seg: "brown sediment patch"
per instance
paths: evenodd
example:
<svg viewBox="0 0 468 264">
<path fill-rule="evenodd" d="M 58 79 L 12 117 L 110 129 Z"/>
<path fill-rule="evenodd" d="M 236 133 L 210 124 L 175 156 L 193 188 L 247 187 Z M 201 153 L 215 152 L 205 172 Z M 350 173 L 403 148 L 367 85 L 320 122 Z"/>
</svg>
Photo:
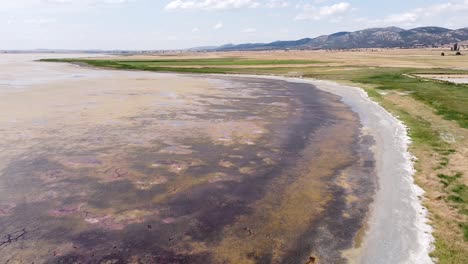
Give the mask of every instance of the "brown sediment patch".
<svg viewBox="0 0 468 264">
<path fill-rule="evenodd" d="M 241 167 L 240 169 L 239 167 L 239 172 L 243 174 L 254 174 L 255 172 L 255 167 Z"/>
<path fill-rule="evenodd" d="M 234 163 L 230 161 L 226 160 L 228 161 L 224 160 L 221 160 L 219 163 L 219 165 L 223 167 L 230 168 L 234 166 Z"/>
<path fill-rule="evenodd" d="M 354 119 L 331 127 L 327 127 L 316 133 L 312 142 L 303 152 L 300 160 L 291 171 L 284 171 L 281 176 L 274 180 L 268 188 L 269 192 L 265 197 L 253 205 L 255 209 L 253 214 L 239 218 L 234 225 L 227 228 L 223 231 L 223 238 L 220 244 L 216 249 L 215 262 L 240 263 L 255 263 L 263 258 L 267 258 L 269 263 L 281 263 L 290 251 L 295 251 L 298 246 L 295 242 L 317 222 L 323 214 L 329 201 L 338 198 L 332 196 L 330 185 L 326 184 L 331 180 L 338 169 L 348 166 L 351 161 L 351 148 L 355 131 L 352 127 Z M 309 237 L 311 241 L 317 238 Z M 297 206 L 300 204 L 309 206 Z M 297 262 L 301 258 L 295 258 Z"/>
<path fill-rule="evenodd" d="M 153 82 L 139 78 L 125 84 L 136 84 L 136 88 L 129 91 L 121 86 L 93 92 L 99 103 L 119 96 L 119 103 L 126 105 L 122 111 L 110 116 L 113 122 L 100 122 L 118 106 L 85 113 L 83 120 L 68 119 L 44 109 L 50 123 L 37 130 L 28 127 L 29 114 L 19 118 L 32 137 L 28 137 L 7 157 L 2 155 L 1 185 L 8 192 L 0 194 L 11 207 L 0 219 L 0 226 L 9 226 L 7 232 L 33 227 L 37 232 L 20 238 L 22 244 L 10 243 L 0 259 L 58 263 L 65 262 L 139 261 L 145 263 L 217 263 L 221 260 L 231 263 L 268 262 L 308 262 L 311 252 L 319 261 L 342 260 L 340 251 L 351 245 L 369 200 L 350 200 L 345 197 L 366 197 L 372 190 L 370 171 L 357 172 L 362 167 L 359 136 L 359 123 L 356 117 L 338 98 L 307 85 L 252 78 L 212 77 L 211 81 L 216 87 L 201 87 L 198 79 L 190 88 L 177 87 L 175 95 L 169 82 L 169 88 L 163 89 Z M 102 84 L 117 84 L 112 81 L 87 80 L 71 84 L 71 88 L 94 85 L 83 89 L 89 92 Z M 331 239 L 327 234 L 318 232 L 317 227 L 335 234 L 335 243 L 321 243 Z M 86 97 L 77 96 L 67 112 L 86 101 Z M 63 98 L 69 90 L 51 89 L 58 94 L 51 97 Z M 7 139 L 15 137 L 12 130 Z M 187 82 L 197 79 L 185 77 Z"/>
</svg>

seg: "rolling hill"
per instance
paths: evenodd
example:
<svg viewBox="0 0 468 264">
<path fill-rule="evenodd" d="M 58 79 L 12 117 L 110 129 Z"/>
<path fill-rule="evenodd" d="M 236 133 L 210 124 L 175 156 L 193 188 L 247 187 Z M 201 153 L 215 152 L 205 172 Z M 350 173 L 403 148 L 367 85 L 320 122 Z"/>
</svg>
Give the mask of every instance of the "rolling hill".
<svg viewBox="0 0 468 264">
<path fill-rule="evenodd" d="M 266 50 L 289 49 L 346 49 L 369 48 L 404 48 L 437 46 L 455 43 L 468 40 L 468 27 L 454 30 L 438 27 L 421 27 L 407 30 L 396 27 L 387 27 L 385 28 L 372 28 L 351 32 L 339 32 L 329 35 L 325 35 L 314 38 L 307 38 L 291 41 L 277 41 L 269 43 L 249 43 L 236 45 L 230 44 L 217 47 L 211 47 L 207 50 L 227 51 L 232 50 Z"/>
</svg>

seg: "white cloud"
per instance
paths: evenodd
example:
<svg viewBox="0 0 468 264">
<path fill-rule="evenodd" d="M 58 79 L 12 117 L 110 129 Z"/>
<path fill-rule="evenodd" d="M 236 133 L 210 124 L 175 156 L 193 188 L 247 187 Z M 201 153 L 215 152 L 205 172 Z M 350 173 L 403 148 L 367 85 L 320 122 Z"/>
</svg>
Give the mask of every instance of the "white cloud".
<svg viewBox="0 0 468 264">
<path fill-rule="evenodd" d="M 188 10 L 192 9 L 195 10 L 216 10 L 228 9 L 251 8 L 255 8 L 261 4 L 254 0 L 171 0 L 165 7 L 166 10 Z"/>
<path fill-rule="evenodd" d="M 303 12 L 296 16 L 295 20 L 321 20 L 327 18 L 335 18 L 345 14 L 351 10 L 351 4 L 347 2 L 341 2 L 333 5 L 317 7 L 312 5 L 306 4 L 307 5 L 298 6 L 304 10 Z"/>
<path fill-rule="evenodd" d="M 270 0 L 265 3 L 265 6 L 269 8 L 284 8 L 289 6 L 290 4 L 289 5 L 288 1 L 280 0 Z"/>
<path fill-rule="evenodd" d="M 216 24 L 213 26 L 213 29 L 217 30 L 223 28 L 224 24 L 223 26 L 223 23 L 220 22 Z"/>
<path fill-rule="evenodd" d="M 440 4 L 431 5 L 401 12 L 402 13 L 391 14 L 381 19 L 370 19 L 362 18 L 358 20 L 372 25 L 381 26 L 385 26 L 394 25 L 412 27 L 422 25 L 434 25 L 434 21 L 444 21 L 444 25 L 438 24 L 442 26 L 449 26 L 458 27 L 464 26 L 467 24 L 456 25 L 457 23 L 452 21 L 463 21 L 468 13 L 468 0 L 458 2 L 448 2 Z"/>
<path fill-rule="evenodd" d="M 194 32 L 199 32 L 199 28 L 196 27 L 192 29 L 192 33 L 193 32 L 196 33 Z"/>
</svg>

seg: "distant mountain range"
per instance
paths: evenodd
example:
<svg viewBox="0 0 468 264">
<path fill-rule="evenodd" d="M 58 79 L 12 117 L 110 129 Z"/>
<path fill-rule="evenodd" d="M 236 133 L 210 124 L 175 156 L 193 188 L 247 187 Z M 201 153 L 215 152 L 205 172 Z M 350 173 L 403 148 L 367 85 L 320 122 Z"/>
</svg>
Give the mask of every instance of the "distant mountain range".
<svg viewBox="0 0 468 264">
<path fill-rule="evenodd" d="M 217 47 L 205 47 L 195 48 L 191 50 L 212 50 L 223 51 L 246 50 L 267 50 L 290 49 L 310 49 L 314 50 L 321 49 L 346 49 L 369 48 L 401 48 L 426 47 L 446 45 L 468 40 L 468 27 L 456 30 L 454 30 L 438 27 L 421 27 L 407 30 L 396 27 L 389 27 L 385 28 L 373 28 L 361 30 L 353 32 L 340 32 L 329 35 L 325 35 L 314 38 L 307 38 L 291 41 L 277 41 L 269 43 L 251 43 L 235 45 L 229 44 Z"/>
</svg>

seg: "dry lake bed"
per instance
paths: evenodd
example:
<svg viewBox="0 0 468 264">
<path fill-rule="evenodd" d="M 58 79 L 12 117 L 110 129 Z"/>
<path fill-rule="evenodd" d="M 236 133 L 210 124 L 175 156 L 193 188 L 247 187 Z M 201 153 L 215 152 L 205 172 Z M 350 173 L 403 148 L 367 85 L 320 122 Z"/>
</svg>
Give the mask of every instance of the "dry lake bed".
<svg viewBox="0 0 468 264">
<path fill-rule="evenodd" d="M 348 254 L 342 253 L 360 245 L 364 236 L 366 219 L 377 188 L 376 162 L 373 154 L 374 138 L 363 131 L 359 115 L 338 96 L 318 89 L 311 84 L 242 76 L 209 76 L 160 74 L 145 72 L 101 70 L 80 67 L 76 65 L 40 62 L 33 60 L 54 55 L 1 55 L 0 96 L 0 262 L 7 263 L 346 263 Z"/>
</svg>

